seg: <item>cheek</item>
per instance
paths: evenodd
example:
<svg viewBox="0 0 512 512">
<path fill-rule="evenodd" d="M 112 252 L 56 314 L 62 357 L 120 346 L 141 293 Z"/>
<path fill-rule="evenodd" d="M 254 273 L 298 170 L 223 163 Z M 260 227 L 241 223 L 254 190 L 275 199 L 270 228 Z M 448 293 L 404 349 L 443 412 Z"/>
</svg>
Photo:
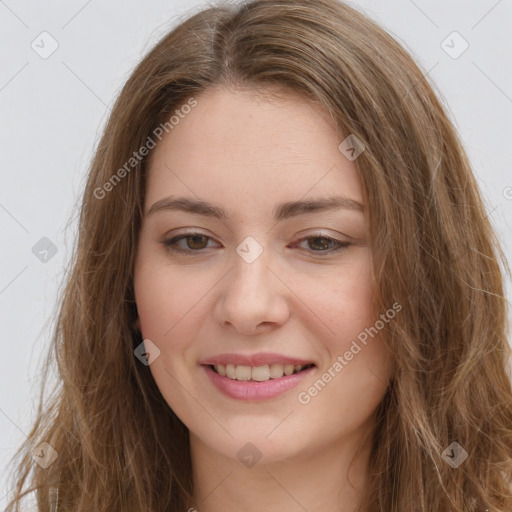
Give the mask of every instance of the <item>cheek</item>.
<svg viewBox="0 0 512 512">
<path fill-rule="evenodd" d="M 356 428 L 370 416 L 382 399 L 387 388 L 391 372 L 391 359 L 382 340 L 381 331 L 374 329 L 380 313 L 373 310 L 373 299 L 374 289 L 369 262 L 362 260 L 356 264 L 350 266 L 350 272 L 339 271 L 333 279 L 318 283 L 316 288 L 317 294 L 311 299 L 316 301 L 311 307 L 329 328 L 329 335 L 321 339 L 326 356 L 322 361 L 322 367 L 316 376 L 297 391 L 298 402 L 313 416 L 321 418 L 322 428 L 331 433 L 338 432 L 341 424 L 347 432 Z"/>
<path fill-rule="evenodd" d="M 345 266 L 336 269 L 332 272 L 312 281 L 308 280 L 308 289 L 303 289 L 304 302 L 315 313 L 316 323 L 324 326 L 324 330 L 327 334 L 323 341 L 332 357 L 344 352 L 354 339 L 365 329 L 373 325 L 378 316 L 373 309 L 373 299 L 374 289 L 371 275 L 369 254 L 358 253 L 356 257 Z"/>
<path fill-rule="evenodd" d="M 180 270 L 172 267 L 160 257 L 142 249 L 138 255 L 135 267 L 134 278 L 134 290 L 141 330 L 144 337 L 154 340 L 162 349 L 168 345 L 167 341 L 188 321 L 189 313 L 204 294 L 196 279 L 194 285 L 194 276 L 192 272 Z"/>
</svg>

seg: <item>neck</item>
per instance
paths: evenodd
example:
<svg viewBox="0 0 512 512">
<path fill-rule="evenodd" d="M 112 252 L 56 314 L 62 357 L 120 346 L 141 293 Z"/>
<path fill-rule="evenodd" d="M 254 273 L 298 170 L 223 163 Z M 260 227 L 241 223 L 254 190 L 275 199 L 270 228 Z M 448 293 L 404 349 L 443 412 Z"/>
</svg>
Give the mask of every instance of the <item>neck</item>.
<svg viewBox="0 0 512 512">
<path fill-rule="evenodd" d="M 367 483 L 371 436 L 362 434 L 361 430 L 349 437 L 345 437 L 337 442 L 282 460 L 246 467 L 238 461 L 220 454 L 205 444 L 191 433 L 190 437 L 194 487 L 194 505 L 189 512 L 219 512 L 229 510 L 242 510 L 248 512 L 293 510 L 315 512 L 366 512 L 356 508 L 362 496 L 363 487 Z"/>
</svg>

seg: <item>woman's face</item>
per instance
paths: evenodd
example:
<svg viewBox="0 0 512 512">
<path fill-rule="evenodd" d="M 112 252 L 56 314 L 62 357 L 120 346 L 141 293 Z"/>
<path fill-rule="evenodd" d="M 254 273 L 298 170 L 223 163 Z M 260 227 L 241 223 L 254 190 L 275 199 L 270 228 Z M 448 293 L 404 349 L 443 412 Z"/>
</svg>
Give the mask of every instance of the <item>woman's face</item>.
<svg viewBox="0 0 512 512">
<path fill-rule="evenodd" d="M 139 328 L 151 354 L 149 369 L 166 401 L 190 431 L 192 444 L 245 464 L 250 459 L 260 463 L 300 458 L 356 437 L 374 422 L 372 414 L 385 394 L 391 364 L 374 324 L 385 324 L 383 312 L 372 312 L 372 284 L 361 183 L 354 163 L 337 148 L 342 141 L 320 108 L 290 94 L 281 99 L 263 100 L 253 92 L 229 92 L 223 89 L 211 89 L 195 98 L 194 108 L 182 109 L 179 121 L 153 151 L 148 171 L 144 221 L 141 229 L 134 276 Z M 322 202 L 339 197 L 338 206 L 327 208 L 308 206 L 310 202 Z"/>
</svg>

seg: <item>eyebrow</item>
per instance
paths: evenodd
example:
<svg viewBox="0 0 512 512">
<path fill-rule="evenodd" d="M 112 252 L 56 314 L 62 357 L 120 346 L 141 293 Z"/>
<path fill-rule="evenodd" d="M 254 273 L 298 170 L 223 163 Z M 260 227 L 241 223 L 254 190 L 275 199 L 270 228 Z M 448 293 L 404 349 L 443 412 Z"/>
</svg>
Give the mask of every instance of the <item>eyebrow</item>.
<svg viewBox="0 0 512 512">
<path fill-rule="evenodd" d="M 338 209 L 343 209 L 364 212 L 364 206 L 359 202 L 349 198 L 340 196 L 335 196 L 311 200 L 286 202 L 276 206 L 273 211 L 275 220 L 279 222 L 296 216 L 324 211 L 330 211 Z M 216 218 L 222 220 L 227 220 L 228 216 L 226 212 L 222 207 L 200 200 L 183 197 L 176 197 L 170 196 L 159 200 L 153 204 L 146 214 L 148 216 L 159 212 L 176 210 Z"/>
</svg>

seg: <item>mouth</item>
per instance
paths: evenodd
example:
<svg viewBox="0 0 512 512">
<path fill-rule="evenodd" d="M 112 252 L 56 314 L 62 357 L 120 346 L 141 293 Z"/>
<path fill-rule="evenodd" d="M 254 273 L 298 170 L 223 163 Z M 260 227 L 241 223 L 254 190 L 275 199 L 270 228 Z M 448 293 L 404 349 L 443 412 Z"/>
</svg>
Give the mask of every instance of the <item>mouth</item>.
<svg viewBox="0 0 512 512">
<path fill-rule="evenodd" d="M 209 381 L 223 395 L 231 399 L 246 401 L 256 401 L 267 400 L 279 397 L 300 384 L 315 370 L 316 365 L 311 363 L 301 364 L 282 364 L 274 363 L 264 365 L 260 363 L 256 366 L 229 364 L 222 364 L 215 361 L 215 364 L 207 363 L 202 364 Z"/>
<path fill-rule="evenodd" d="M 275 364 L 255 366 L 228 364 L 218 364 L 208 365 L 212 371 L 221 376 L 232 380 L 243 381 L 265 382 L 271 380 L 280 379 L 286 376 L 294 375 L 306 371 L 316 365 L 312 364 Z"/>
</svg>

